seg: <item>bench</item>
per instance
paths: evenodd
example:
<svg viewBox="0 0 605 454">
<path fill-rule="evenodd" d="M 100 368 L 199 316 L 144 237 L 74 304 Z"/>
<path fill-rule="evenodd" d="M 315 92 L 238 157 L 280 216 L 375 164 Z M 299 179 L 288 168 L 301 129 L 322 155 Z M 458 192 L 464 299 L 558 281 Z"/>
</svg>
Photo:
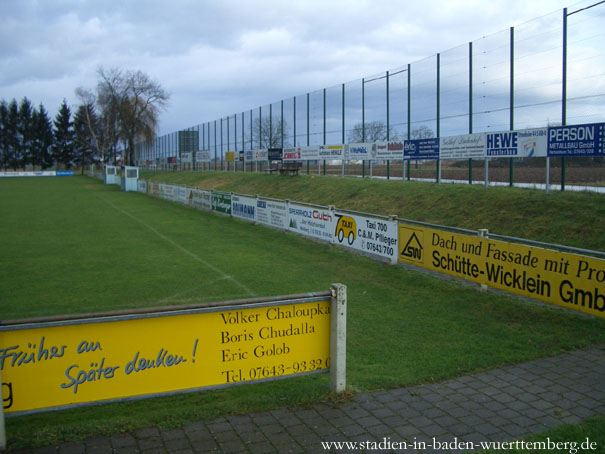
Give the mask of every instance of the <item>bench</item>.
<svg viewBox="0 0 605 454">
<path fill-rule="evenodd" d="M 300 169 L 302 165 L 302 162 L 296 161 L 285 161 L 287 162 L 283 162 L 281 167 L 279 170 L 281 175 L 287 175 L 294 176 L 299 174 Z"/>
<path fill-rule="evenodd" d="M 265 173 L 271 174 L 274 172 L 280 171 L 281 167 L 280 166 L 281 162 L 277 162 L 273 161 L 274 162 L 270 162 L 268 167 L 264 169 Z"/>
</svg>

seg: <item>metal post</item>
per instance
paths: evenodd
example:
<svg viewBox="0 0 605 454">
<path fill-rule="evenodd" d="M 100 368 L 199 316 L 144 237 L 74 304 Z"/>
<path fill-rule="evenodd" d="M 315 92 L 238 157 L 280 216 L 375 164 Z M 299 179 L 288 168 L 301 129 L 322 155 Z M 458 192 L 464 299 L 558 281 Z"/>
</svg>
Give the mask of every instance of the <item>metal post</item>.
<svg viewBox="0 0 605 454">
<path fill-rule="evenodd" d="M 215 120 L 214 123 L 214 139 L 215 157 L 214 161 L 215 167 L 215 172 L 217 169 L 217 163 L 218 159 L 217 158 L 217 145 L 216 134 L 217 120 Z"/>
<path fill-rule="evenodd" d="M 244 136 L 244 112 L 242 112 L 242 150 L 244 150 L 244 160 L 242 166 L 244 169 L 244 173 L 246 170 L 246 140 Z"/>
<path fill-rule="evenodd" d="M 326 88 L 324 88 L 323 91 L 323 144 L 325 147 L 326 143 Z M 324 158 L 323 163 L 323 171 L 324 177 L 326 174 L 326 161 Z"/>
<path fill-rule="evenodd" d="M 487 229 L 479 229 L 478 232 L 478 237 L 485 239 L 488 239 L 489 235 L 489 230 Z M 481 291 L 487 291 L 488 287 L 486 284 L 481 284 Z"/>
<path fill-rule="evenodd" d="M 236 139 L 237 131 L 237 115 L 234 114 L 234 153 L 238 153 L 237 155 L 234 155 L 234 171 L 237 172 L 238 165 L 239 159 L 239 155 L 237 148 L 237 137 Z M 230 136 L 228 133 L 228 141 L 230 141 Z"/>
<path fill-rule="evenodd" d="M 345 135 L 345 85 L 343 82 L 342 87 L 342 138 L 341 140 L 343 145 L 342 168 L 342 173 L 341 177 L 344 178 L 345 174 L 345 157 L 344 153 Z"/>
<path fill-rule="evenodd" d="M 310 95 L 311 94 L 307 93 L 306 113 L 307 119 L 307 148 L 310 144 L 310 127 L 309 123 L 310 119 Z M 310 162 L 311 161 L 307 160 L 307 175 L 309 175 L 310 171 Z"/>
<path fill-rule="evenodd" d="M 362 78 L 362 142 L 366 143 L 365 142 L 365 80 L 366 79 Z M 366 177 L 365 176 L 365 160 L 362 160 L 362 178 Z"/>
<path fill-rule="evenodd" d="M 7 445 L 6 442 L 5 418 L 4 413 L 4 403 L 3 400 L 0 404 L 1 405 L 0 410 L 0 450 L 5 450 Z M 345 300 L 344 303 L 345 317 L 346 315 L 346 286 L 344 289 Z M 336 307 L 335 309 L 339 310 L 338 301 L 336 303 Z M 339 288 L 333 288 L 333 293 L 334 291 L 338 292 Z M 332 306 L 334 307 L 335 303 L 333 301 Z M 346 331 L 345 332 L 345 341 L 346 339 Z M 2 382 L 0 376 L 0 383 Z M 344 328 L 346 329 L 346 324 Z M 334 390 L 336 392 L 340 391 Z"/>
<path fill-rule="evenodd" d="M 472 75 L 472 42 L 469 42 L 469 134 L 473 134 L 472 133 L 473 126 L 472 121 L 473 112 L 472 93 L 473 80 Z M 472 158 L 469 158 L 469 184 L 472 184 Z"/>
<path fill-rule="evenodd" d="M 514 130 L 514 27 L 510 27 L 510 85 L 509 92 L 510 100 L 509 104 L 510 116 L 509 126 L 511 131 Z M 514 159 L 512 156 L 509 160 L 509 186 L 512 187 L 514 178 L 513 177 Z"/>
<path fill-rule="evenodd" d="M 436 136 L 440 138 L 440 53 L 437 53 L 436 66 L 437 85 L 436 90 Z M 436 183 L 438 184 L 440 183 L 441 163 L 438 157 L 436 165 Z"/>
<path fill-rule="evenodd" d="M 407 90 L 407 139 L 409 140 L 411 137 L 411 66 L 412 65 L 408 64 L 407 73 L 408 71 Z M 411 179 L 410 170 L 411 172 L 410 164 L 410 160 L 406 163 L 408 168 L 407 177 L 409 181 Z M 403 176 L 404 180 L 406 176 L 405 167 L 405 163 L 404 161 Z"/>
<path fill-rule="evenodd" d="M 331 306 L 330 354 L 330 388 L 331 392 L 338 393 L 344 392 L 346 388 L 346 327 L 347 305 L 347 287 L 342 284 L 334 284 L 330 287 L 332 291 Z"/>
<path fill-rule="evenodd" d="M 296 136 L 297 138 L 296 129 L 296 96 L 294 96 L 293 99 L 293 146 L 296 147 Z"/>
<path fill-rule="evenodd" d="M 566 112 L 567 90 L 567 15 L 567 8 L 563 8 L 563 38 L 562 73 L 562 126 L 566 126 Z M 565 156 L 561 156 L 561 191 L 565 191 L 565 175 L 566 163 Z"/>
<path fill-rule="evenodd" d="M 269 104 L 269 147 L 272 147 L 273 143 L 272 138 L 273 140 L 272 133 L 272 104 Z"/>
<path fill-rule="evenodd" d="M 389 131 L 390 127 L 389 114 L 389 71 L 386 71 L 386 127 L 387 131 L 386 132 L 387 144 L 390 137 Z M 391 179 L 390 178 L 390 161 L 391 160 L 387 159 L 387 180 Z M 403 160 L 403 151 L 402 153 L 402 162 Z"/>
<path fill-rule="evenodd" d="M 545 191 L 546 189 L 546 194 L 549 194 L 550 190 L 550 157 L 547 157 L 546 160 L 546 186 Z"/>
</svg>

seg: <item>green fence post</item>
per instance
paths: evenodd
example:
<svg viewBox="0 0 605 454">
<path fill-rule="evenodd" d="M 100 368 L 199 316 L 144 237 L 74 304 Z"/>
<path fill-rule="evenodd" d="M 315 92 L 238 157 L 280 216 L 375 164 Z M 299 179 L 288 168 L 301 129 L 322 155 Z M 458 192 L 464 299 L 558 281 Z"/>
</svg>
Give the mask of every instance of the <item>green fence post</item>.
<svg viewBox="0 0 605 454">
<path fill-rule="evenodd" d="M 562 73 L 562 126 L 566 126 L 566 112 L 567 90 L 567 15 L 567 8 L 563 8 L 563 38 Z M 566 161 L 565 156 L 561 156 L 561 191 L 565 191 L 565 173 Z"/>
<path fill-rule="evenodd" d="M 509 90 L 510 100 L 510 130 L 512 131 L 514 128 L 514 27 L 510 27 L 510 86 Z M 514 158 L 510 157 L 509 160 L 509 186 L 512 187 L 514 179 L 513 174 L 514 162 Z"/>
<path fill-rule="evenodd" d="M 389 141 L 390 137 L 389 131 L 390 127 L 389 110 L 389 71 L 386 71 L 386 127 L 387 131 L 386 132 L 387 142 Z M 387 180 L 391 179 L 390 178 L 390 160 L 387 160 Z M 402 160 L 403 158 L 403 151 L 402 153 Z"/>
<path fill-rule="evenodd" d="M 472 134 L 473 127 L 472 120 L 473 113 L 472 92 L 473 87 L 472 66 L 472 42 L 469 42 L 469 134 Z M 472 184 L 472 158 L 469 158 L 468 165 L 469 163 L 469 184 Z"/>
</svg>

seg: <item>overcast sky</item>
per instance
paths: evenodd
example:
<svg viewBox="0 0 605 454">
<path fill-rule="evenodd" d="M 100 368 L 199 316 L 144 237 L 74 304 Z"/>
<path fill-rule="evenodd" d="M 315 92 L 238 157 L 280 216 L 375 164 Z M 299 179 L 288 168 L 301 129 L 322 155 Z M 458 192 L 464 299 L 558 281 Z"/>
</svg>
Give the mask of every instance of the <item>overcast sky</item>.
<svg viewBox="0 0 605 454">
<path fill-rule="evenodd" d="M 544 15 L 574 4 L 576 0 L 366 0 L 301 0 L 294 2 L 283 0 L 154 1 L 150 0 L 0 0 L 0 98 L 8 101 L 26 96 L 36 105 L 42 103 L 53 117 L 64 97 L 73 108 L 79 103 L 73 91 L 78 87 L 95 89 L 98 67 L 141 70 L 159 82 L 171 95 L 169 106 L 162 115 L 159 133 L 163 134 L 277 101 L 399 67 Z"/>
</svg>

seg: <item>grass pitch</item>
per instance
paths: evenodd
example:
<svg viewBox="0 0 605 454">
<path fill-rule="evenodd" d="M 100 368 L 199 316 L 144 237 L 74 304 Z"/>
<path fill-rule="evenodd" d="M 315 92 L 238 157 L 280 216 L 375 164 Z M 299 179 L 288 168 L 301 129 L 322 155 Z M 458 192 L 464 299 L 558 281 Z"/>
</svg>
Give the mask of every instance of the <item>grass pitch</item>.
<svg viewBox="0 0 605 454">
<path fill-rule="evenodd" d="M 327 290 L 332 282 L 341 282 L 348 286 L 347 376 L 351 391 L 371 390 L 431 382 L 553 354 L 605 340 L 605 322 L 552 307 L 547 307 L 495 292 L 480 292 L 475 287 L 395 266 L 386 265 L 330 245 L 318 243 L 287 233 L 200 211 L 138 193 L 127 193 L 87 177 L 64 178 L 0 179 L 0 199 L 2 251 L 0 262 L 0 316 L 4 319 L 209 301 Z M 7 420 L 9 447 L 24 447 L 56 443 L 150 426 L 177 427 L 199 419 L 306 403 L 329 398 L 326 374 L 240 387 L 15 418 Z"/>
</svg>

